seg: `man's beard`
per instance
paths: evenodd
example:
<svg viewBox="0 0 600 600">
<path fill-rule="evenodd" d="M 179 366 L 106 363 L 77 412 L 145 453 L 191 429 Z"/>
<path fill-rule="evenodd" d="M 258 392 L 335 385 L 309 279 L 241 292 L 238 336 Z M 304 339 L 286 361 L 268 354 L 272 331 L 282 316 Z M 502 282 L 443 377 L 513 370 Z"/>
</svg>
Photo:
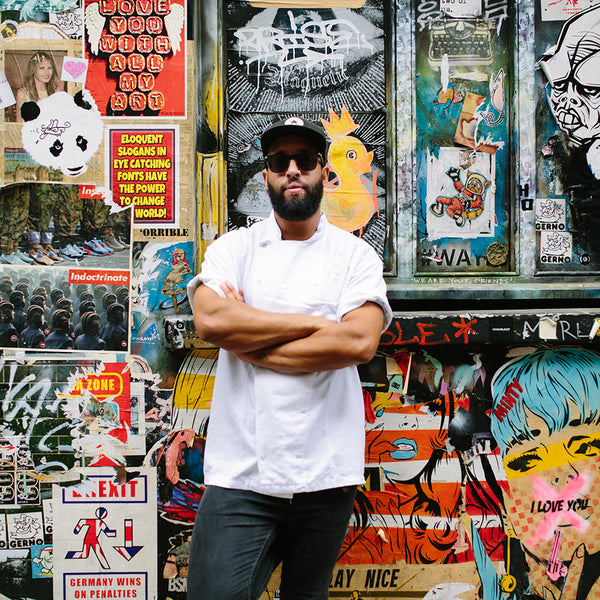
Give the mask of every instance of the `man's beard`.
<svg viewBox="0 0 600 600">
<path fill-rule="evenodd" d="M 303 199 L 295 198 L 291 200 L 286 200 L 284 196 L 285 190 L 278 192 L 272 187 L 270 183 L 267 183 L 268 193 L 270 199 L 274 210 L 281 218 L 291 221 L 302 221 L 307 219 L 316 213 L 320 208 L 323 192 L 323 183 L 320 179 L 313 187 L 304 188 L 305 194 Z"/>
</svg>

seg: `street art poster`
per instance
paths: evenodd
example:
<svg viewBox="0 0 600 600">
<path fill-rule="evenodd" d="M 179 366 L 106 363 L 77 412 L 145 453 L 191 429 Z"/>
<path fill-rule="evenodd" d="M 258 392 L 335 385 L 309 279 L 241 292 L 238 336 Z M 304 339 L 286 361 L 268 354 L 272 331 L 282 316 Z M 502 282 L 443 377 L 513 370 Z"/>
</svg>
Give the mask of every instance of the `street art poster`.
<svg viewBox="0 0 600 600">
<path fill-rule="evenodd" d="M 483 6 L 481 2 L 461 3 L 460 7 L 442 1 L 421 3 L 416 6 L 415 37 L 416 44 L 415 71 L 419 75 L 415 82 L 416 108 L 415 128 L 416 188 L 418 200 L 416 274 L 449 274 L 467 271 L 510 272 L 513 268 L 511 232 L 511 215 L 508 199 L 511 192 L 511 122 L 510 89 L 511 55 L 510 2 L 497 2 Z"/>
<path fill-rule="evenodd" d="M 262 178 L 263 163 L 259 140 L 260 134 L 272 121 L 299 116 L 321 123 L 325 129 L 330 143 L 326 159 L 330 170 L 330 180 L 325 186 L 322 208 L 335 225 L 362 237 L 375 248 L 389 271 L 393 260 L 390 251 L 391 211 L 388 205 L 386 162 L 386 80 L 385 9 L 383 1 L 369 0 L 360 8 L 269 8 L 261 9 L 237 2 L 228 2 L 226 19 L 228 120 L 227 137 L 227 181 L 229 229 L 247 226 L 267 216 L 271 209 Z"/>
<path fill-rule="evenodd" d="M 134 224 L 139 227 L 151 225 L 155 227 L 179 227 L 179 171 L 178 167 L 179 131 L 177 126 L 139 129 L 120 126 L 118 127 L 109 126 L 107 135 L 108 149 L 106 170 L 113 199 L 120 208 L 133 207 Z"/>
<path fill-rule="evenodd" d="M 132 274 L 133 300 L 131 306 L 132 343 L 131 351 L 154 363 L 156 372 L 164 372 L 169 364 L 174 361 L 172 352 L 164 353 L 164 348 L 177 352 L 191 348 L 196 337 L 191 318 L 191 308 L 187 295 L 186 286 L 194 274 L 194 248 L 192 242 L 171 243 L 163 242 L 148 242 L 134 244 L 134 266 Z"/>
<path fill-rule="evenodd" d="M 512 551 L 514 566 L 507 565 L 507 576 L 514 578 L 516 588 L 525 594 L 527 583 L 539 597 L 561 597 L 594 598 L 599 592 L 598 570 L 591 566 L 599 549 L 599 540 L 596 523 L 598 503 L 597 483 L 600 429 L 599 381 L 600 355 L 592 350 L 564 347 L 559 349 L 540 349 L 528 355 L 511 360 L 495 373 L 491 385 L 494 404 L 491 416 L 491 432 L 502 456 L 506 474 L 506 530 L 512 532 L 508 543 L 521 547 L 522 552 Z M 491 577 L 481 582 L 490 592 L 498 582 Z"/>
<path fill-rule="evenodd" d="M 40 184 L 16 184 L 3 189 L 3 224 L 0 242 L 3 258 L 0 268 L 0 347 L 14 349 L 51 350 L 127 351 L 129 347 L 129 309 L 131 250 L 116 239 L 131 239 L 131 207 L 113 211 L 104 193 L 91 186 Z M 99 240 L 100 236 L 108 243 L 110 238 L 119 245 L 112 248 Z"/>
<path fill-rule="evenodd" d="M 105 598 L 156 598 L 156 519 L 147 517 L 156 514 L 156 470 L 139 467 L 130 473 L 124 483 L 115 482 L 115 474 L 113 469 L 84 469 L 82 483 L 67 488 L 55 486 L 53 490 L 54 515 L 64 526 L 53 535 L 54 569 L 54 597 L 66 600 Z"/>
<path fill-rule="evenodd" d="M 555 6 L 542 2 L 536 13 L 535 41 L 536 55 L 536 108 L 537 198 L 546 201 L 566 202 L 565 234 L 552 236 L 543 230 L 538 233 L 539 251 L 536 262 L 537 271 L 541 273 L 595 273 L 600 269 L 600 249 L 597 233 L 600 222 L 600 131 L 597 106 L 597 91 L 600 86 L 600 75 L 594 66 L 600 55 L 600 6 L 596 3 L 558 3 L 562 9 L 562 16 L 557 14 Z M 571 241 L 568 260 L 548 261 L 548 237 L 555 248 L 567 238 Z M 546 18 L 551 10 L 553 19 Z"/>
<path fill-rule="evenodd" d="M 49 182 L 76 181 L 101 184 L 102 163 L 103 123 L 94 95 L 86 87 L 88 69 L 87 60 L 81 57 L 81 44 L 65 36 L 58 39 L 28 39 L 20 36 L 0 53 L 6 82 L 3 95 L 2 151 L 4 155 L 3 185 L 25 181 Z"/>
<path fill-rule="evenodd" d="M 24 2 L 9 0 L 4 0 L 0 5 L 0 38 L 6 42 L 12 42 L 17 39 L 56 40 L 69 38 L 81 40 L 83 29 L 83 17 L 80 0 L 31 0 Z"/>
<path fill-rule="evenodd" d="M 532 595 L 543 598 L 593 598 L 597 592 L 597 571 L 589 568 L 597 551 L 597 536 L 594 529 L 596 506 L 597 439 L 600 431 L 600 411 L 596 401 L 600 375 L 600 353 L 583 347 L 522 348 L 512 356 L 498 346 L 475 354 L 453 347 L 452 358 L 440 347 L 380 356 L 361 379 L 369 400 L 366 411 L 366 485 L 359 490 L 354 513 L 331 584 L 331 594 L 360 597 L 362 591 L 385 594 L 398 589 L 430 599 L 443 591 L 469 592 L 467 597 L 522 599 Z M 430 593 L 421 592 L 424 580 L 430 584 Z"/>
<path fill-rule="evenodd" d="M 327 112 L 330 107 L 338 112 L 344 104 L 351 113 L 379 111 L 386 104 L 385 81 L 385 50 L 384 46 L 385 16 L 383 0 L 367 0 L 361 8 L 300 8 L 278 7 L 259 9 L 246 2 L 226 1 L 226 23 L 229 103 L 231 111 L 244 113 L 255 112 L 275 113 L 279 112 L 316 113 Z"/>
<path fill-rule="evenodd" d="M 37 355 L 26 362 L 2 358 L 1 371 L 4 394 L 2 407 L 6 417 L 1 427 L 3 499 L 7 505 L 42 504 L 41 484 L 55 479 L 59 480 L 76 466 L 122 466 L 126 461 L 126 456 L 144 455 L 144 395 L 137 380 L 132 383 L 127 362 L 115 362 L 115 357 L 108 354 L 68 359 L 63 355 Z M 47 505 L 45 509 L 44 531 L 51 533 L 53 528 L 51 507 Z M 98 360 L 100 356 L 113 360 L 105 362 Z"/>
<path fill-rule="evenodd" d="M 133 2 L 112 0 L 85 1 L 85 56 L 88 60 L 88 87 L 96 99 L 102 116 L 151 117 L 185 117 L 186 88 L 185 3 L 180 0 L 146 0 Z"/>
<path fill-rule="evenodd" d="M 438 158 L 429 158 L 427 187 L 429 210 L 427 214 L 427 226 L 430 240 L 448 237 L 476 238 L 485 236 L 494 237 L 494 220 L 495 190 L 493 184 L 495 177 L 495 156 L 484 152 L 469 153 L 467 158 L 464 150 L 458 148 L 440 148 Z"/>
</svg>

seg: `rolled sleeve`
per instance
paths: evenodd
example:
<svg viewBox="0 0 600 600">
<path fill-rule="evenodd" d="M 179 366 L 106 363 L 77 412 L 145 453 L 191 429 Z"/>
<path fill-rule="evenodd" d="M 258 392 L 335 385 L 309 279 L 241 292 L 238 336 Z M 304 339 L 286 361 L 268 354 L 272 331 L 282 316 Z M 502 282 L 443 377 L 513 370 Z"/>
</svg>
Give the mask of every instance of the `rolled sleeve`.
<svg viewBox="0 0 600 600">
<path fill-rule="evenodd" d="M 357 257 L 355 267 L 346 285 L 338 310 L 338 319 L 341 319 L 344 315 L 368 302 L 372 302 L 378 304 L 384 312 L 384 320 L 382 332 L 386 330 L 392 319 L 392 311 L 387 298 L 387 288 L 383 275 L 383 264 L 373 249 L 365 243 L 365 248 Z"/>
<path fill-rule="evenodd" d="M 187 285 L 187 293 L 190 304 L 193 308 L 193 297 L 200 284 L 204 284 L 222 297 L 224 296 L 221 286 L 224 282 L 228 282 L 235 287 L 240 287 L 240 270 L 239 257 L 244 255 L 236 250 L 244 230 L 237 230 L 228 233 L 214 241 L 206 250 L 200 273 L 195 276 Z"/>
</svg>

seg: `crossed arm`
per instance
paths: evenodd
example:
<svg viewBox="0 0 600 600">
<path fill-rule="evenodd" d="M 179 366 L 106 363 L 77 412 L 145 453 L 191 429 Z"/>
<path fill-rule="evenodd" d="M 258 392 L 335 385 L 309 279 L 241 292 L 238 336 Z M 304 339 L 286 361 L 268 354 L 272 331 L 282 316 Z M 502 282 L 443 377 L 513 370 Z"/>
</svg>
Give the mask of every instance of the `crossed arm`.
<svg viewBox="0 0 600 600">
<path fill-rule="evenodd" d="M 243 361 L 275 370 L 305 373 L 332 370 L 367 362 L 373 357 L 378 345 L 384 318 L 383 310 L 376 303 L 368 302 L 346 314 L 339 323 L 318 316 L 263 311 L 245 304 L 242 292 L 225 283 L 221 287 L 226 297 L 220 296 L 208 287 L 200 285 L 194 294 L 194 321 L 197 332 L 201 338 L 233 353 Z"/>
</svg>

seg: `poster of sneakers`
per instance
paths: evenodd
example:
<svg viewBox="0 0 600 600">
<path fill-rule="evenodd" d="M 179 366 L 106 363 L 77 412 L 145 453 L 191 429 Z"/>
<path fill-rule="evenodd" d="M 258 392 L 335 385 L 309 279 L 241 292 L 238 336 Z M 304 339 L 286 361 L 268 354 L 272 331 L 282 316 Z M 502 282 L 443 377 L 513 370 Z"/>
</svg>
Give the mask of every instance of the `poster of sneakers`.
<svg viewBox="0 0 600 600">
<path fill-rule="evenodd" d="M 37 183 L 24 183 L 3 188 L 3 218 L 0 223 L 0 347 L 45 350 L 96 350 L 127 351 L 129 347 L 129 293 L 131 262 L 131 209 L 114 207 L 103 190 L 92 185 L 76 185 Z"/>
</svg>

